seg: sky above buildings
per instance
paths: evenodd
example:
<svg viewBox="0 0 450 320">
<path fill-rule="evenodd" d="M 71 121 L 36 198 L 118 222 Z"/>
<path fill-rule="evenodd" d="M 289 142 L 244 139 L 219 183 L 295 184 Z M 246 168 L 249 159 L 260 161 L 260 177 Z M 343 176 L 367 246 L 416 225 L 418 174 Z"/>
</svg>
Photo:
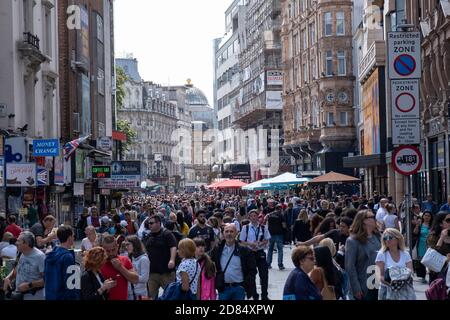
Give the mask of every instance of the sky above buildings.
<svg viewBox="0 0 450 320">
<path fill-rule="evenodd" d="M 146 81 L 151 81 L 164 85 L 184 85 L 188 78 L 192 79 L 192 83 L 207 95 L 210 105 L 213 106 L 213 39 L 222 37 L 225 32 L 225 11 L 233 0 L 115 0 L 115 43 L 116 57 L 122 57 L 130 52 L 139 62 L 139 69 L 141 77 Z"/>
</svg>

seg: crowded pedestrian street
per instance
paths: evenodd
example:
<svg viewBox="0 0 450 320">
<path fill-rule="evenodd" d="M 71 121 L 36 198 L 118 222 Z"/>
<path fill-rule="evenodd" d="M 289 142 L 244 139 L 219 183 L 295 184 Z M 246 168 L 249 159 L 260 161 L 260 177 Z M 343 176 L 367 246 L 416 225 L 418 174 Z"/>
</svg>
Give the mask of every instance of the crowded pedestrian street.
<svg viewBox="0 0 450 320">
<path fill-rule="evenodd" d="M 0 305 L 22 301 L 127 301 L 135 306 L 157 303 L 178 320 L 190 316 L 259 314 L 278 318 L 298 301 L 337 301 L 336 305 L 345 306 L 346 301 L 449 301 L 450 291 L 450 0 L 169 0 L 0 0 Z"/>
</svg>

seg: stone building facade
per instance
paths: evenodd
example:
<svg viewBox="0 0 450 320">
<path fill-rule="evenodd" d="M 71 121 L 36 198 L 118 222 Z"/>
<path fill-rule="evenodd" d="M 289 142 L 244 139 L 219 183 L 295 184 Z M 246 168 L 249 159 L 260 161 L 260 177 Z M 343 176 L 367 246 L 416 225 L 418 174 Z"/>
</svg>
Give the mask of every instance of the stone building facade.
<svg viewBox="0 0 450 320">
<path fill-rule="evenodd" d="M 342 157 L 355 152 L 356 136 L 354 123 L 353 74 L 352 43 L 352 13 L 353 1 L 330 1 L 326 0 L 310 1 L 286 0 L 282 2 L 283 21 L 281 34 L 283 51 L 283 119 L 285 134 L 285 150 L 294 157 L 296 170 L 304 174 L 313 176 L 325 171 L 335 171 L 350 173 L 348 169 L 343 169 Z"/>
</svg>

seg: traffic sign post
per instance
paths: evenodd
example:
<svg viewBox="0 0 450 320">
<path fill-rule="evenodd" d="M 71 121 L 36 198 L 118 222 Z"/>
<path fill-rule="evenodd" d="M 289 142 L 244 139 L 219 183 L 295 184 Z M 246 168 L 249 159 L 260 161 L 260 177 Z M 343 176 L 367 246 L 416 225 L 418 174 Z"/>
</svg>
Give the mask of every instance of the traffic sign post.
<svg viewBox="0 0 450 320">
<path fill-rule="evenodd" d="M 389 75 L 391 87 L 392 133 L 392 142 L 394 146 L 405 145 L 416 145 L 420 144 L 421 137 L 420 132 L 420 102 L 419 79 L 421 76 L 421 55 L 420 32 L 389 32 L 388 37 Z"/>
</svg>

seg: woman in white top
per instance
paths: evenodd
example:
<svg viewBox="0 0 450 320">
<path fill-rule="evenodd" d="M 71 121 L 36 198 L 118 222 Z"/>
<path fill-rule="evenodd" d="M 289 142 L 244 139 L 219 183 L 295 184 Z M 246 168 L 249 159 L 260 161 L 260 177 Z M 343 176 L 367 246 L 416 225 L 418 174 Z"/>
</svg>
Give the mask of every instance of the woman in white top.
<svg viewBox="0 0 450 320">
<path fill-rule="evenodd" d="M 383 219 L 384 225 L 384 229 L 390 228 L 394 228 L 395 229 L 400 230 L 400 226 L 398 218 L 395 211 L 396 211 L 395 205 L 390 203 L 386 205 L 387 215 L 385 215 Z"/>
<path fill-rule="evenodd" d="M 128 281 L 128 300 L 142 300 L 148 298 L 147 283 L 149 279 L 150 269 L 150 261 L 146 253 L 143 245 L 141 241 L 136 235 L 131 235 L 133 236 L 128 236 L 124 242 L 126 245 L 129 257 L 132 261 L 133 266 L 137 273 L 138 273 L 139 279 L 137 284 L 132 284 Z"/>
<path fill-rule="evenodd" d="M 96 240 L 97 236 L 96 232 L 95 227 L 91 226 L 87 226 L 85 229 L 86 238 L 83 239 L 81 243 L 81 250 L 84 255 L 84 252 L 93 248 L 96 244 Z"/>
<path fill-rule="evenodd" d="M 412 285 L 413 263 L 410 255 L 406 249 L 405 251 L 405 243 L 404 238 L 400 232 L 397 229 L 389 228 L 384 231 L 382 239 L 382 246 L 376 257 L 377 275 L 381 284 L 379 292 L 379 300 L 414 300 L 416 299 Z M 389 278 L 393 276 L 393 270 L 403 270 L 400 272 L 406 276 L 401 279 L 405 282 L 403 284 L 399 289 L 398 280 L 396 284 Z"/>
<path fill-rule="evenodd" d="M 183 259 L 177 269 L 176 276 L 176 281 L 181 282 L 182 286 L 182 291 L 185 292 L 191 291 L 192 295 L 190 300 L 196 300 L 195 296 L 197 293 L 199 277 L 201 273 L 201 269 L 195 257 L 196 247 L 195 242 L 191 239 L 186 238 L 180 241 L 178 245 L 178 252 L 179 256 Z"/>
</svg>

